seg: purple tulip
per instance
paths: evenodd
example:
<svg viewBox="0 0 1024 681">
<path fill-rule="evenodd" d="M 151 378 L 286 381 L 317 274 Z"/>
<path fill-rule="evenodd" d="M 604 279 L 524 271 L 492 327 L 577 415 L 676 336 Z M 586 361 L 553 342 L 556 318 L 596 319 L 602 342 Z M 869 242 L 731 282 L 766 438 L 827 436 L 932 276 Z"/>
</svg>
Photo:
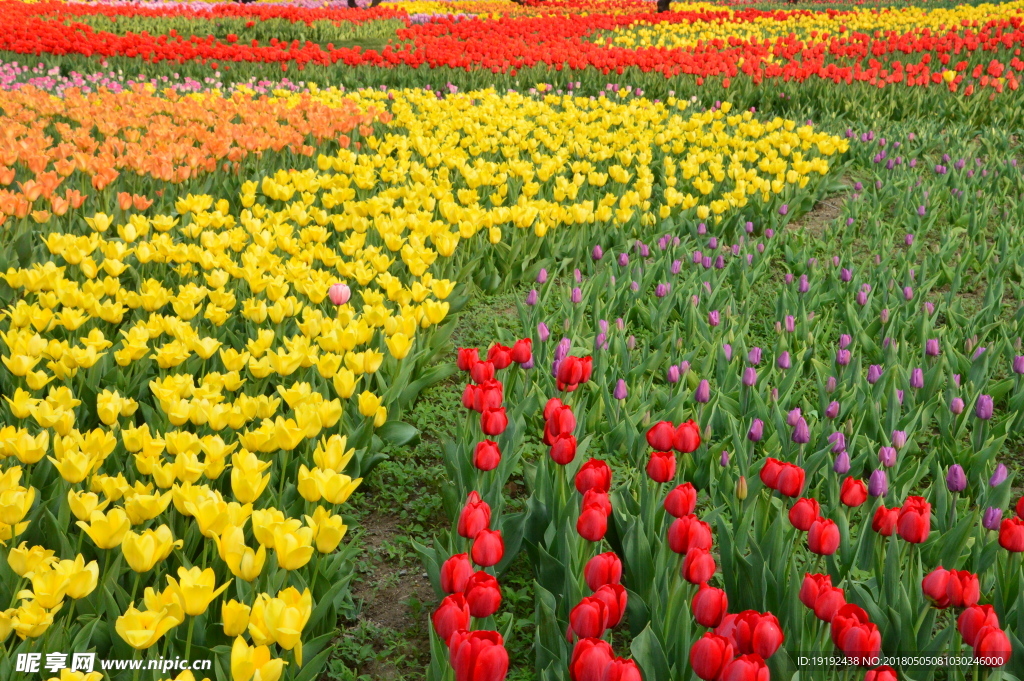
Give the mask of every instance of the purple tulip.
<svg viewBox="0 0 1024 681">
<path fill-rule="evenodd" d="M 681 377 L 679 366 L 673 365 L 668 368 L 667 373 L 667 381 L 670 383 L 678 383 Z"/>
<path fill-rule="evenodd" d="M 793 283 L 794 279 L 794 275 L 791 273 L 786 273 L 784 276 L 784 280 L 787 285 L 791 285 Z"/>
<path fill-rule="evenodd" d="M 675 275 L 679 274 L 682 268 L 682 261 L 678 259 L 672 262 L 671 269 L 671 274 Z"/>
<path fill-rule="evenodd" d="M 907 435 L 905 431 L 895 430 L 891 432 L 891 445 L 897 449 L 902 449 L 906 445 L 907 439 Z"/>
<path fill-rule="evenodd" d="M 755 385 L 757 380 L 757 375 L 756 370 L 752 367 L 747 367 L 744 371 L 742 377 L 742 383 L 748 387 L 751 387 Z"/>
<path fill-rule="evenodd" d="M 842 268 L 840 272 L 840 279 L 845 283 L 849 283 L 852 279 L 852 274 L 851 270 L 846 268 Z"/>
<path fill-rule="evenodd" d="M 532 289 L 529 293 L 526 298 L 526 305 L 533 306 L 537 304 L 538 300 L 538 293 L 536 289 Z"/>
<path fill-rule="evenodd" d="M 542 284 L 546 282 L 548 277 L 548 273 L 546 268 L 542 268 L 538 273 L 536 279 L 536 283 Z"/>
<path fill-rule="evenodd" d="M 950 405 L 950 409 L 952 413 L 958 415 L 962 413 L 965 408 L 965 404 L 962 398 L 957 397 L 952 400 Z"/>
<path fill-rule="evenodd" d="M 620 400 L 624 400 L 627 398 L 628 394 L 627 386 L 625 380 L 619 379 L 616 384 L 614 389 L 613 394 L 614 399 Z"/>
<path fill-rule="evenodd" d="M 618 263 L 620 267 L 625 267 L 629 265 L 629 258 L 627 253 L 624 252 L 619 255 L 618 259 Z"/>
<path fill-rule="evenodd" d="M 531 354 L 531 358 L 519 366 L 523 369 L 528 370 L 533 369 L 535 365 L 534 358 Z"/>
<path fill-rule="evenodd" d="M 698 235 L 702 235 L 706 234 L 707 230 L 705 223 L 704 224 L 703 222 L 698 224 L 697 231 Z"/>
<path fill-rule="evenodd" d="M 928 339 L 926 342 L 926 346 L 925 351 L 927 356 L 938 356 L 940 353 L 939 339 Z"/>
<path fill-rule="evenodd" d="M 724 257 L 720 254 L 715 260 L 714 265 L 716 269 L 723 269 L 725 265 Z"/>
<path fill-rule="evenodd" d="M 832 453 L 838 453 L 846 449 L 845 435 L 841 432 L 837 431 L 829 435 L 827 439 L 832 444 L 831 449 Z"/>
<path fill-rule="evenodd" d="M 923 204 L 917 208 L 917 213 L 920 217 L 924 217 L 926 214 L 926 208 Z"/>
<path fill-rule="evenodd" d="M 635 349 L 636 340 L 634 335 L 630 335 L 627 339 L 626 344 L 628 349 L 631 350 Z"/>
<path fill-rule="evenodd" d="M 690 369 L 690 362 L 685 360 L 679 364 L 679 370 L 681 375 L 685 375 Z"/>
<path fill-rule="evenodd" d="M 708 245 L 709 249 L 714 250 L 718 249 L 718 241 L 717 237 L 711 237 L 709 240 Z"/>
<path fill-rule="evenodd" d="M 1012 364 L 1012 368 L 1013 372 L 1019 375 L 1024 375 L 1024 356 L 1015 356 Z"/>
<path fill-rule="evenodd" d="M 851 359 L 851 351 L 844 349 L 839 349 L 836 354 L 836 361 L 837 365 L 842 366 L 846 366 L 850 363 Z"/>
<path fill-rule="evenodd" d="M 838 401 L 832 401 L 828 406 L 825 412 L 826 417 L 830 419 L 836 419 L 840 411 L 840 405 Z"/>
<path fill-rule="evenodd" d="M 720 457 L 720 465 L 724 468 L 728 466 L 729 462 L 729 455 L 728 451 L 723 450 L 723 451 Z"/>
<path fill-rule="evenodd" d="M 791 365 L 791 360 L 789 351 L 783 351 L 779 356 L 777 360 L 777 364 L 779 368 L 784 369 L 789 369 Z"/>
<path fill-rule="evenodd" d="M 784 216 L 788 214 L 789 210 L 788 204 L 783 204 L 778 210 L 779 214 Z"/>
<path fill-rule="evenodd" d="M 802 413 L 800 408 L 795 408 L 787 413 L 786 420 L 787 425 L 794 428 L 801 417 Z"/>
<path fill-rule="evenodd" d="M 885 471 L 881 469 L 874 470 L 869 479 L 868 491 L 871 496 L 876 497 L 884 496 L 888 490 L 888 480 Z"/>
<path fill-rule="evenodd" d="M 958 464 L 954 464 L 949 470 L 946 477 L 946 484 L 950 492 L 957 493 L 961 492 L 966 488 L 967 484 L 966 475 L 962 467 Z"/>
<path fill-rule="evenodd" d="M 699 385 L 694 393 L 694 400 L 700 403 L 707 403 L 710 399 L 710 389 L 709 382 L 705 379 L 700 381 Z"/>
<path fill-rule="evenodd" d="M 718 310 L 713 310 L 708 313 L 708 322 L 710 326 L 715 327 L 719 326 L 720 320 L 720 314 Z"/>
<path fill-rule="evenodd" d="M 888 308 L 883 308 L 880 313 L 880 319 L 883 324 L 888 323 L 890 316 L 890 312 Z"/>
<path fill-rule="evenodd" d="M 898 402 L 902 405 L 904 401 L 904 391 L 902 390 L 897 390 L 897 396 Z"/>
<path fill-rule="evenodd" d="M 568 337 L 563 337 L 556 346 L 553 357 L 557 361 L 564 359 L 568 354 L 571 348 L 571 341 Z"/>
<path fill-rule="evenodd" d="M 661 283 L 656 286 L 655 294 L 657 298 L 662 298 L 667 296 L 670 290 L 670 284 L 665 283 Z"/>
<path fill-rule="evenodd" d="M 835 459 L 833 467 L 833 471 L 840 475 L 848 473 L 851 467 L 850 455 L 846 451 L 842 451 Z"/>
<path fill-rule="evenodd" d="M 852 341 L 851 335 L 845 334 L 841 334 L 839 341 L 839 347 L 842 349 L 848 348 Z"/>
<path fill-rule="evenodd" d="M 910 387 L 917 389 L 923 388 L 924 384 L 924 379 L 923 372 L 921 368 L 914 368 L 911 373 L 910 380 Z"/>
<path fill-rule="evenodd" d="M 592 259 L 597 262 L 603 258 L 603 250 L 600 245 L 595 245 L 592 250 Z"/>
<path fill-rule="evenodd" d="M 977 360 L 986 350 L 986 348 L 984 347 L 979 346 L 974 352 L 972 358 L 972 360 Z"/>
<path fill-rule="evenodd" d="M 545 323 L 542 322 L 537 325 L 538 336 L 539 342 L 545 342 L 549 339 L 550 335 L 550 331 Z"/>
<path fill-rule="evenodd" d="M 930 302 L 924 302 L 924 308 L 928 316 L 934 314 L 935 308 L 934 304 Z"/>
<path fill-rule="evenodd" d="M 601 319 L 598 323 L 598 327 L 600 332 L 607 334 L 609 327 L 607 320 Z"/>
<path fill-rule="evenodd" d="M 748 352 L 748 362 L 754 365 L 758 365 L 762 358 L 762 352 L 761 348 L 756 346 Z"/>
<path fill-rule="evenodd" d="M 702 260 L 701 264 L 704 269 L 710 269 L 713 262 L 711 256 L 705 256 Z"/>
<path fill-rule="evenodd" d="M 993 412 L 993 398 L 989 395 L 982 394 L 977 398 L 975 414 L 977 418 L 984 420 L 988 420 L 992 418 Z"/>
<path fill-rule="evenodd" d="M 574 270 L 574 278 L 577 284 L 582 282 L 582 275 L 581 271 L 577 268 L 575 269 Z"/>
<path fill-rule="evenodd" d="M 595 341 L 595 350 L 605 350 L 608 348 L 607 333 L 601 332 L 596 335 Z"/>
<path fill-rule="evenodd" d="M 693 252 L 692 260 L 694 264 L 700 264 L 703 260 L 703 255 L 701 251 L 697 250 Z"/>
<path fill-rule="evenodd" d="M 616 319 L 616 325 L 619 330 L 624 330 L 625 326 L 625 323 L 623 318 L 620 317 Z"/>
<path fill-rule="evenodd" d="M 1004 464 L 1000 463 L 996 466 L 995 470 L 990 478 L 989 483 L 990 487 L 995 487 L 1003 483 L 1008 478 L 1008 469 Z"/>
<path fill-rule="evenodd" d="M 787 315 L 784 320 L 785 328 L 788 333 L 795 333 L 795 317 L 792 315 Z"/>
<path fill-rule="evenodd" d="M 794 443 L 801 444 L 807 444 L 810 440 L 810 434 L 808 425 L 804 419 L 800 417 L 796 424 L 791 438 Z"/>
<path fill-rule="evenodd" d="M 865 306 L 868 302 L 867 298 L 867 294 L 863 291 L 858 291 L 856 295 L 856 302 L 861 306 Z"/>
<path fill-rule="evenodd" d="M 914 239 L 914 235 L 910 233 L 909 233 L 905 235 L 905 240 L 904 238 L 905 245 L 909 247 L 913 244 Z"/>
<path fill-rule="evenodd" d="M 579 304 L 582 300 L 582 292 L 580 288 L 574 287 L 571 293 L 571 302 L 574 304 Z"/>
<path fill-rule="evenodd" d="M 913 298 L 913 289 L 908 286 L 903 288 L 903 294 L 906 301 L 911 301 Z"/>
<path fill-rule="evenodd" d="M 897 460 L 897 453 L 896 448 L 884 446 L 879 449 L 878 456 L 879 461 L 883 466 L 890 467 L 894 466 Z"/>
<path fill-rule="evenodd" d="M 747 435 L 748 439 L 753 442 L 757 442 L 761 440 L 763 436 L 763 431 L 764 425 L 762 420 L 755 418 L 752 423 Z"/>
<path fill-rule="evenodd" d="M 807 293 L 809 290 L 809 281 L 807 275 L 801 275 L 798 286 L 798 292 L 801 294 Z"/>
<path fill-rule="evenodd" d="M 870 365 L 868 369 L 867 376 L 867 381 L 872 385 L 876 383 L 881 378 L 883 371 L 881 365 Z"/>
<path fill-rule="evenodd" d="M 731 344 L 725 343 L 723 346 L 723 352 L 725 356 L 727 361 L 731 361 L 732 357 L 733 351 Z"/>
<path fill-rule="evenodd" d="M 631 281 L 630 287 L 631 291 L 635 292 L 639 291 L 639 283 L 635 281 Z"/>
<path fill-rule="evenodd" d="M 999 530 L 1003 517 L 1003 512 L 1001 509 L 993 507 L 988 507 L 983 516 L 982 525 L 987 529 L 991 531 L 995 531 Z"/>
<path fill-rule="evenodd" d="M 830 376 L 826 382 L 826 393 L 832 393 L 836 391 L 837 385 L 837 380 L 835 376 Z"/>
</svg>

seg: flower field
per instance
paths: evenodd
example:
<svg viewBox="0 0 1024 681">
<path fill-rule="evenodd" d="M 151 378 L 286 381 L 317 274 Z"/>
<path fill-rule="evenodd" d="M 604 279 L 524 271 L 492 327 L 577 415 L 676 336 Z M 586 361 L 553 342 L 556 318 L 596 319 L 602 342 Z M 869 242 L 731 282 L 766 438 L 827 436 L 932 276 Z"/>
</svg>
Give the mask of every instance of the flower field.
<svg viewBox="0 0 1024 681">
<path fill-rule="evenodd" d="M 356 681 L 405 678 L 435 681 L 959 681 L 1024 679 L 1024 186 L 1023 3 L 676 2 L 664 13 L 647 0 L 485 0 L 350 2 L 0 2 L 0 678 L 69 681 Z"/>
</svg>

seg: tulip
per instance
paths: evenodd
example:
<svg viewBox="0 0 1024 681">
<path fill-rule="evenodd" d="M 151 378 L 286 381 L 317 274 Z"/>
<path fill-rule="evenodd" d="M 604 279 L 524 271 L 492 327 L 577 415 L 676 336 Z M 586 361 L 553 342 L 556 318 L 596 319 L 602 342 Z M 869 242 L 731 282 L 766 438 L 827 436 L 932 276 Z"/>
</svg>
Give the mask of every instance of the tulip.
<svg viewBox="0 0 1024 681">
<path fill-rule="evenodd" d="M 328 288 L 328 295 L 333 305 L 340 306 L 345 304 L 351 299 L 351 291 L 350 287 L 342 283 L 335 283 Z"/>
<path fill-rule="evenodd" d="M 553 461 L 559 465 L 566 465 L 574 459 L 577 448 L 577 441 L 574 435 L 560 434 L 553 441 L 549 451 L 549 454 Z"/>
<path fill-rule="evenodd" d="M 167 575 L 168 586 L 175 594 L 184 609 L 185 614 L 192 616 L 197 616 L 206 612 L 210 602 L 230 585 L 230 582 L 224 584 L 219 587 L 215 587 L 215 574 L 212 568 L 202 570 L 198 567 L 194 567 L 187 571 L 183 566 L 177 569 L 178 581 Z"/>
<path fill-rule="evenodd" d="M 965 643 L 973 647 L 977 638 L 977 634 L 985 627 L 999 628 L 1000 623 L 992 605 L 973 605 L 965 608 L 957 620 L 957 627 Z"/>
<path fill-rule="evenodd" d="M 621 658 L 613 658 L 606 667 L 602 677 L 603 681 L 642 681 L 642 676 L 638 667 L 634 660 Z"/>
<path fill-rule="evenodd" d="M 501 461 L 501 453 L 497 443 L 488 439 L 478 442 L 474 449 L 473 462 L 474 467 L 482 471 L 489 471 L 495 469 Z"/>
<path fill-rule="evenodd" d="M 516 341 L 510 351 L 510 356 L 513 362 L 523 365 L 531 361 L 532 357 L 532 339 L 528 338 L 524 338 Z"/>
<path fill-rule="evenodd" d="M 791 438 L 794 443 L 801 444 L 807 444 L 810 440 L 809 428 L 804 418 L 800 417 L 794 425 L 793 433 Z"/>
<path fill-rule="evenodd" d="M 791 367 L 791 357 L 789 351 L 783 351 L 777 359 L 777 365 L 780 369 L 787 370 Z"/>
<path fill-rule="evenodd" d="M 573 649 L 572 655 L 569 665 L 570 681 L 603 681 L 605 669 L 614 658 L 614 654 L 610 644 L 606 641 L 596 638 L 580 638 Z"/>
<path fill-rule="evenodd" d="M 711 548 L 713 541 L 710 526 L 693 515 L 686 515 L 675 520 L 670 526 L 668 532 L 668 542 L 670 547 L 675 553 L 684 554 L 688 553 L 689 549 L 694 547 L 707 549 Z"/>
<path fill-rule="evenodd" d="M 536 289 L 531 289 L 527 295 L 524 303 L 528 306 L 535 306 L 538 302 L 539 295 Z"/>
<path fill-rule="evenodd" d="M 752 423 L 747 435 L 748 439 L 753 442 L 757 442 L 761 440 L 763 436 L 763 429 L 764 425 L 762 420 L 755 418 Z"/>
<path fill-rule="evenodd" d="M 881 636 L 877 626 L 873 623 L 865 622 L 866 623 L 852 624 L 845 628 L 837 644 L 847 657 L 859 665 L 868 665 L 879 656 L 881 645 Z"/>
<path fill-rule="evenodd" d="M 736 658 L 726 663 L 723 667 L 719 677 L 719 681 L 769 681 L 770 673 L 764 661 L 758 654 L 748 654 Z M 779 211 L 784 215 L 783 209 L 789 209 L 784 205 Z"/>
<path fill-rule="evenodd" d="M 673 441 L 673 447 L 678 451 L 682 453 L 692 453 L 700 446 L 701 440 L 700 429 L 696 422 L 691 419 L 679 425 L 675 431 Z"/>
<path fill-rule="evenodd" d="M 687 551 L 682 568 L 682 574 L 685 579 L 692 584 L 703 584 L 710 580 L 716 569 L 716 565 L 713 557 L 708 549 L 694 546 Z"/>
<path fill-rule="evenodd" d="M 991 531 L 999 529 L 1003 516 L 1003 512 L 1001 509 L 993 507 L 988 507 L 983 515 L 982 526 Z"/>
<path fill-rule="evenodd" d="M 681 372 L 679 366 L 673 365 L 668 368 L 666 376 L 666 380 L 670 383 L 678 383 L 681 378 Z"/>
<path fill-rule="evenodd" d="M 230 668 L 233 681 L 248 681 L 254 677 L 262 681 L 276 681 L 281 677 L 286 661 L 279 659 L 272 659 L 268 645 L 249 646 L 241 635 L 235 637 L 230 656 Z"/>
<path fill-rule="evenodd" d="M 603 461 L 592 458 L 581 466 L 575 477 L 575 487 L 579 493 L 584 494 L 591 489 L 598 489 L 605 492 L 610 491 L 612 472 L 608 464 Z"/>
<path fill-rule="evenodd" d="M 828 586 L 823 584 L 814 603 L 814 612 L 816 617 L 821 620 L 827 622 L 831 622 L 839 610 L 846 605 L 844 590 L 836 587 Z"/>
<path fill-rule="evenodd" d="M 1017 517 L 1002 520 L 999 530 L 999 542 L 1001 546 L 1011 552 L 1024 552 L 1024 521 Z"/>
<path fill-rule="evenodd" d="M 159 641 L 170 629 L 181 623 L 181 619 L 169 615 L 167 609 L 155 612 L 151 610 L 139 611 L 131 604 L 124 614 L 117 618 L 115 624 L 115 630 L 123 640 L 136 650 L 144 650 L 149 648 Z"/>
<path fill-rule="evenodd" d="M 865 673 L 864 681 L 899 681 L 896 671 L 891 666 L 880 666 Z"/>
<path fill-rule="evenodd" d="M 469 369 L 472 380 L 477 383 L 481 384 L 494 379 L 496 366 L 490 361 L 481 360 L 472 364 Z"/>
<path fill-rule="evenodd" d="M 570 632 L 581 638 L 600 638 L 606 629 L 607 613 L 607 607 L 604 600 L 590 596 L 582 599 L 570 612 Z"/>
<path fill-rule="evenodd" d="M 991 487 L 995 487 L 1003 483 L 1008 478 L 1008 469 L 1003 463 L 998 463 L 992 475 L 989 480 L 989 484 Z"/>
<path fill-rule="evenodd" d="M 763 464 L 759 474 L 760 479 L 765 486 L 771 489 L 776 489 L 778 484 L 778 479 L 783 467 L 783 463 L 772 457 L 768 457 Z"/>
<path fill-rule="evenodd" d="M 982 394 L 978 396 L 976 404 L 975 414 L 978 419 L 985 420 L 991 419 L 993 414 L 993 398 L 989 395 Z"/>
<path fill-rule="evenodd" d="M 848 473 L 851 467 L 851 461 L 848 453 L 844 450 L 835 458 L 833 466 L 833 471 L 841 475 Z"/>
<path fill-rule="evenodd" d="M 962 467 L 958 464 L 954 464 L 949 470 L 946 477 L 946 485 L 950 492 L 957 493 L 961 492 L 966 488 L 967 484 L 966 475 Z"/>
<path fill-rule="evenodd" d="M 919 368 L 915 368 L 911 370 L 910 383 L 910 387 L 917 389 L 923 388 L 924 384 L 924 380 L 923 371 Z"/>
<path fill-rule="evenodd" d="M 725 666 L 730 663 L 734 655 L 734 649 L 728 638 L 710 632 L 705 634 L 691 646 L 689 657 L 690 665 L 698 677 L 707 681 L 713 681 L 720 678 L 720 674 Z"/>
<path fill-rule="evenodd" d="M 895 447 L 888 447 L 884 446 L 879 449 L 878 456 L 879 461 L 883 466 L 890 467 L 895 466 L 897 459 L 897 452 Z"/>
<path fill-rule="evenodd" d="M 457 367 L 462 371 L 469 371 L 474 365 L 480 361 L 479 354 L 479 350 L 476 348 L 459 348 L 457 355 Z"/>
<path fill-rule="evenodd" d="M 870 365 L 868 370 L 867 377 L 867 381 L 872 385 L 876 383 L 881 378 L 882 374 L 882 367 L 879 365 Z"/>
<path fill-rule="evenodd" d="M 947 594 L 950 606 L 959 608 L 976 605 L 980 596 L 980 586 L 978 576 L 967 571 L 948 571 Z"/>
<path fill-rule="evenodd" d="M 869 478 L 868 491 L 871 496 L 876 497 L 884 496 L 888 491 L 888 480 L 885 471 L 881 469 L 874 470 Z"/>
<path fill-rule="evenodd" d="M 613 628 L 619 624 L 626 610 L 628 600 L 628 596 L 624 587 L 619 584 L 605 584 L 595 591 L 592 597 L 602 601 L 605 605 L 605 612 L 606 616 L 605 627 L 607 629 Z"/>
<path fill-rule="evenodd" d="M 491 510 L 488 504 L 482 500 L 477 492 L 473 491 L 468 495 L 466 503 L 460 513 L 457 530 L 459 535 L 465 538 L 473 539 L 482 531 L 489 528 Z"/>
<path fill-rule="evenodd" d="M 465 596 L 461 593 L 453 593 L 443 599 L 432 615 L 432 622 L 435 630 L 441 640 L 448 642 L 456 631 L 469 628 L 471 614 Z"/>
<path fill-rule="evenodd" d="M 710 399 L 710 387 L 708 381 L 706 380 L 701 380 L 697 388 L 694 393 L 694 400 L 699 403 L 707 403 Z"/>
<path fill-rule="evenodd" d="M 464 592 L 468 582 L 475 572 L 466 553 L 452 555 L 441 565 L 440 574 L 441 590 L 448 594 Z"/>
<path fill-rule="evenodd" d="M 723 590 L 705 585 L 701 585 L 691 602 L 691 610 L 696 621 L 702 626 L 713 628 L 719 626 L 728 609 L 728 602 L 726 594 Z"/>
<path fill-rule="evenodd" d="M 922 581 L 922 591 L 935 607 L 943 609 L 950 605 L 950 600 L 947 590 L 949 579 L 949 571 L 939 566 L 926 575 Z"/>
<path fill-rule="evenodd" d="M 833 555 L 838 548 L 840 541 L 840 535 L 839 530 L 835 522 L 829 519 L 819 518 L 813 522 L 808 530 L 808 547 L 811 552 L 820 555 Z"/>
<path fill-rule="evenodd" d="M 840 409 L 840 405 L 838 401 L 832 401 L 828 406 L 825 413 L 826 417 L 830 419 L 835 419 L 839 415 Z"/>
<path fill-rule="evenodd" d="M 502 637 L 497 631 L 473 631 L 471 632 L 456 632 L 449 642 L 449 659 L 455 674 L 455 681 L 503 681 L 507 674 L 509 662 L 507 651 L 504 646 Z"/>
<path fill-rule="evenodd" d="M 504 553 L 504 543 L 502 535 L 499 530 L 482 529 L 473 539 L 471 555 L 474 562 L 483 567 L 489 567 L 497 564 L 502 560 Z"/>
<path fill-rule="evenodd" d="M 464 592 L 472 617 L 483 618 L 488 617 L 495 613 L 500 608 L 501 600 L 501 592 L 499 584 L 495 577 L 483 571 L 477 571 L 468 579 Z"/>
<path fill-rule="evenodd" d="M 1001 667 L 1008 662 L 1012 654 L 1012 648 L 1009 638 L 1003 630 L 997 627 L 986 626 L 977 632 L 973 646 L 975 658 L 979 660 L 984 666 L 993 667 Z"/>
<path fill-rule="evenodd" d="M 799 592 L 799 598 L 802 604 L 806 607 L 813 610 L 817 599 L 823 588 L 832 588 L 831 577 L 828 575 L 806 573 Z"/>
<path fill-rule="evenodd" d="M 884 506 L 879 506 L 873 517 L 872 524 L 872 529 L 879 534 L 883 536 L 891 536 L 896 527 L 899 511 L 901 509 L 896 508 L 888 509 Z"/>
<path fill-rule="evenodd" d="M 805 479 L 805 471 L 801 468 L 795 465 L 788 463 L 782 463 L 779 471 L 775 489 L 785 496 L 794 498 L 799 496 L 803 487 Z"/>
<path fill-rule="evenodd" d="M 911 543 L 923 543 L 927 538 L 930 531 L 930 517 L 931 505 L 922 497 L 911 496 L 907 498 L 900 510 L 897 519 L 897 532 L 902 539 Z"/>
<path fill-rule="evenodd" d="M 1016 374 L 1020 375 L 1024 375 L 1024 356 L 1015 356 L 1012 363 L 1012 371 Z"/>
<path fill-rule="evenodd" d="M 891 443 L 894 448 L 901 449 L 906 445 L 907 437 L 905 431 L 895 430 L 891 434 Z"/>
<path fill-rule="evenodd" d="M 811 525 L 820 515 L 820 510 L 819 503 L 814 498 L 799 498 L 791 508 L 788 515 L 791 524 L 797 529 L 805 532 L 809 530 Z"/>
<path fill-rule="evenodd" d="M 958 415 L 962 413 L 965 408 L 965 404 L 962 398 L 957 397 L 952 400 L 950 405 L 950 409 L 952 413 Z"/>
<path fill-rule="evenodd" d="M 940 353 L 940 347 L 938 339 L 928 339 L 926 342 L 926 356 L 938 356 Z"/>
<path fill-rule="evenodd" d="M 693 513 L 696 503 L 697 491 L 691 483 L 686 482 L 673 489 L 666 497 L 664 501 L 664 507 L 669 514 L 676 518 L 680 518 Z"/>
<path fill-rule="evenodd" d="M 588 586 L 593 592 L 607 584 L 618 584 L 621 579 L 623 567 L 621 561 L 614 552 L 607 552 L 595 556 L 589 560 L 584 569 L 584 576 Z"/>
<path fill-rule="evenodd" d="M 489 409 L 484 411 L 481 415 L 481 430 L 487 435 L 492 436 L 499 435 L 504 432 L 508 424 L 508 420 L 505 409 L 506 408 L 502 407 L 497 409 Z M 478 366 L 486 363 L 481 362 Z"/>
<path fill-rule="evenodd" d="M 646 439 L 648 443 L 653 449 L 661 451 L 667 451 L 673 448 L 675 433 L 675 429 L 669 421 L 659 421 L 649 428 L 646 435 Z"/>
</svg>

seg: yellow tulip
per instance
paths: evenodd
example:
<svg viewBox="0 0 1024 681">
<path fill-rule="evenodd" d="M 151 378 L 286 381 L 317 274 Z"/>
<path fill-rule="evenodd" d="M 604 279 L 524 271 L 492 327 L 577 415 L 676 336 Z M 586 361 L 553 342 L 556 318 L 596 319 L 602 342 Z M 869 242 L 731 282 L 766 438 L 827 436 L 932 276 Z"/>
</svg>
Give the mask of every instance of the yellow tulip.
<svg viewBox="0 0 1024 681">
<path fill-rule="evenodd" d="M 98 510 L 92 512 L 89 523 L 78 521 L 77 526 L 84 531 L 99 549 L 111 549 L 119 546 L 130 527 L 130 522 L 124 510 L 120 508 L 113 508 L 106 514 Z"/>
<path fill-rule="evenodd" d="M 381 398 L 369 391 L 365 391 L 359 395 L 358 402 L 359 413 L 365 417 L 370 417 L 374 416 L 381 405 Z"/>
<path fill-rule="evenodd" d="M 347 528 L 340 515 L 332 515 L 327 509 L 318 506 L 312 517 L 305 516 L 306 523 L 313 529 L 317 550 L 322 553 L 329 553 L 335 550 L 346 534 Z"/>
<path fill-rule="evenodd" d="M 62 560 L 53 566 L 54 570 L 68 577 L 68 585 L 66 591 L 67 596 L 76 600 L 86 597 L 93 592 L 98 584 L 99 574 L 98 562 L 94 560 L 86 564 L 83 556 L 79 553 L 74 560 Z"/>
<path fill-rule="evenodd" d="M 154 529 L 147 529 L 140 534 L 128 531 L 125 535 L 121 544 L 121 549 L 130 568 L 134 571 L 140 573 L 148 572 L 158 563 L 166 559 L 174 548 L 182 548 L 183 540 L 174 540 L 170 528 L 165 524 Z"/>
<path fill-rule="evenodd" d="M 44 634 L 53 622 L 53 612 L 44 608 L 36 600 L 29 600 L 24 602 L 16 610 L 11 619 L 13 629 L 21 639 L 36 638 Z"/>
<path fill-rule="evenodd" d="M 54 551 L 46 549 L 41 546 L 34 546 L 27 548 L 27 542 L 22 542 L 18 547 L 10 550 L 7 559 L 8 564 L 15 573 L 22 577 L 41 569 L 44 570 L 49 569 L 52 564 L 57 562 Z"/>
<path fill-rule="evenodd" d="M 257 681 L 278 681 L 287 662 L 280 659 L 272 659 L 268 646 L 264 645 L 250 647 L 240 635 L 235 640 L 232 647 L 230 664 L 232 677 L 232 681 L 249 681 L 255 677 Z M 297 661 L 301 666 L 301 661 Z"/>
<path fill-rule="evenodd" d="M 51 569 L 48 570 L 39 570 L 31 574 L 32 590 L 22 590 L 16 595 L 21 599 L 32 600 L 47 610 L 51 610 L 61 607 L 70 581 L 66 575 Z"/>
<path fill-rule="evenodd" d="M 16 525 L 22 521 L 30 510 L 35 498 L 35 488 L 31 487 L 27 488 L 21 486 L 17 486 L 0 492 L 0 522 L 9 525 Z"/>
<path fill-rule="evenodd" d="M 168 609 L 139 611 L 132 604 L 123 615 L 117 618 L 115 625 L 115 629 L 122 639 L 137 651 L 147 649 L 156 643 L 171 629 L 183 621 L 168 615 Z"/>
<path fill-rule="evenodd" d="M 280 568 L 286 570 L 296 570 L 306 565 L 312 556 L 314 549 L 312 545 L 313 531 L 307 527 L 302 527 L 292 530 L 279 524 L 274 530 L 273 536 L 275 554 Z"/>
<path fill-rule="evenodd" d="M 178 597 L 182 604 L 186 614 L 193 616 L 200 615 L 206 611 L 211 601 L 228 587 L 230 583 L 225 583 L 219 587 L 215 587 L 216 578 L 214 571 L 210 568 L 203 570 L 195 566 L 187 571 L 183 566 L 178 568 L 177 572 L 180 582 L 172 577 L 167 575 L 169 586 Z"/>
<path fill-rule="evenodd" d="M 232 599 L 222 605 L 222 614 L 224 634 L 229 637 L 237 637 L 242 635 L 248 628 L 251 611 L 250 606 Z"/>
<path fill-rule="evenodd" d="M 13 608 L 10 608 L 4 611 L 0 611 L 0 643 L 5 642 L 12 632 L 13 630 L 14 617 L 17 611 Z"/>
<path fill-rule="evenodd" d="M 255 551 L 246 545 L 244 539 L 244 532 L 240 526 L 228 525 L 220 536 L 214 538 L 220 557 L 228 566 L 233 575 L 248 582 L 252 582 L 260 575 L 266 559 L 266 548 L 262 545 Z"/>
</svg>

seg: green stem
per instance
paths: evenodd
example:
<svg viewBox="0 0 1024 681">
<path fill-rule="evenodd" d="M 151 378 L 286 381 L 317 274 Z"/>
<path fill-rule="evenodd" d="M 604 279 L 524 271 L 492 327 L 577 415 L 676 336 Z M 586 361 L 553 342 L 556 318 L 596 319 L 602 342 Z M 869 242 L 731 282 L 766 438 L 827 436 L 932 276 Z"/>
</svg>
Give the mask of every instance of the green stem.
<svg viewBox="0 0 1024 681">
<path fill-rule="evenodd" d="M 185 652 L 184 656 L 185 660 L 190 660 L 190 652 L 194 629 L 195 621 L 195 617 L 190 617 L 187 635 L 186 643 Z"/>
</svg>

